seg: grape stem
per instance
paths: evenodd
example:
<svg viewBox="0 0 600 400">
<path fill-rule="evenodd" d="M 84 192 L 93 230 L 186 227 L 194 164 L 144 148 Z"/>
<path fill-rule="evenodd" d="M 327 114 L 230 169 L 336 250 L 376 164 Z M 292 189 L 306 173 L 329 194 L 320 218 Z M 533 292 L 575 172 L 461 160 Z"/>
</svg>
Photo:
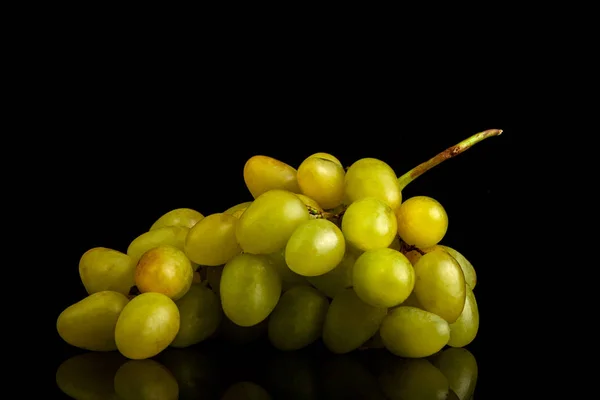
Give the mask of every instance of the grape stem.
<svg viewBox="0 0 600 400">
<path fill-rule="evenodd" d="M 491 129 L 478 133 L 450 147 L 427 161 L 420 164 L 398 178 L 401 191 L 411 182 L 435 166 L 446 160 L 462 153 L 470 148 L 477 143 L 482 141 L 487 138 L 500 135 L 503 131 L 499 129 Z"/>
</svg>

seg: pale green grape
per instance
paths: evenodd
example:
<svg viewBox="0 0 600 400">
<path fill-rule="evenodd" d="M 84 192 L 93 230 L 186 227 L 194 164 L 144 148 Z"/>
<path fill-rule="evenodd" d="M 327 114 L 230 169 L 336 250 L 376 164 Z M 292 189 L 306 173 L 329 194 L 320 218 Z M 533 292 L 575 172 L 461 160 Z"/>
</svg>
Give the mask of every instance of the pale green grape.
<svg viewBox="0 0 600 400">
<path fill-rule="evenodd" d="M 167 245 L 162 245 L 153 248 L 144 253 L 137 264 L 135 274 L 135 283 L 137 288 L 141 293 L 152 292 L 161 293 L 174 300 L 178 300 L 185 295 L 191 286 L 194 274 L 191 264 L 189 260 L 182 251 L 175 247 Z"/>
<path fill-rule="evenodd" d="M 82 255 L 79 264 L 79 274 L 86 291 L 90 294 L 102 291 L 115 291 L 127 295 L 134 284 L 135 264 L 133 259 L 127 255 L 118 251 L 101 247 L 97 247 L 89 250 Z"/>
<path fill-rule="evenodd" d="M 401 192 L 397 177 L 395 173 L 391 167 L 383 161 L 372 158 L 363 158 L 352 164 L 346 173 L 345 178 L 345 191 L 347 200 L 350 204 L 359 200 L 370 197 L 376 198 L 384 202 L 395 211 L 400 206 L 402 198 Z"/>
<path fill-rule="evenodd" d="M 204 218 L 202 214 L 195 210 L 188 208 L 179 208 L 170 211 L 161 216 L 151 227 L 150 230 L 156 229 L 169 226 L 179 226 L 188 228 L 192 228 L 195 224 Z"/>
<path fill-rule="evenodd" d="M 207 275 L 206 279 L 212 290 L 218 295 L 220 295 L 220 283 L 223 270 L 223 266 L 215 266 L 213 267 L 207 267 L 206 270 Z"/>
<path fill-rule="evenodd" d="M 478 367 L 475 357 L 467 349 L 459 348 L 448 348 L 433 357 L 432 363 L 445 375 L 448 380 L 450 387 L 456 394 L 460 400 L 471 400 L 475 389 L 478 376 Z"/>
<path fill-rule="evenodd" d="M 110 291 L 101 291 L 90 295 L 65 309 L 58 317 L 56 327 L 61 338 L 71 345 L 83 349 L 94 351 L 112 351 L 117 349 L 114 334 L 115 327 L 120 314 L 129 301 L 127 297 L 121 293 Z"/>
<path fill-rule="evenodd" d="M 387 308 L 375 307 L 371 306 L 363 302 L 352 289 L 345 289 L 334 298 L 331 303 L 326 316 L 322 335 L 324 344 L 331 351 L 338 354 L 347 353 L 358 348 L 373 336 L 377 331 L 387 312 Z"/>
<path fill-rule="evenodd" d="M 118 350 L 125 356 L 131 359 L 146 359 L 156 355 L 168 347 L 178 333 L 180 325 L 180 315 L 176 304 L 168 297 L 162 294 L 150 292 L 141 294 L 130 300 L 119 316 L 114 332 L 114 336 Z"/>
<path fill-rule="evenodd" d="M 414 292 L 418 301 L 424 309 L 438 315 L 444 319 L 449 323 L 453 323 L 458 319 L 462 312 L 465 304 L 466 290 L 466 285 L 463 273 L 457 261 L 450 255 L 444 251 L 437 250 L 423 255 L 414 266 L 416 280 L 414 288 Z"/>
<path fill-rule="evenodd" d="M 255 254 L 267 254 L 272 253 L 283 248 L 292 234 L 298 226 L 309 219 L 309 213 L 303 202 L 293 193 L 282 190 L 271 190 L 258 197 L 246 210 L 240 218 L 236 230 L 236 238 L 244 252 Z"/>
<path fill-rule="evenodd" d="M 426 196 L 416 196 L 405 201 L 396 211 L 398 236 L 406 243 L 421 248 L 425 248 L 433 246 L 440 242 L 446 233 L 448 226 L 448 217 L 446 211 L 438 201 Z"/>
<path fill-rule="evenodd" d="M 190 228 L 178 226 L 170 226 L 155 229 L 142 234 L 133 240 L 128 247 L 127 253 L 132 259 L 134 264 L 136 264 L 145 252 L 155 247 L 162 245 L 171 245 L 183 251 L 186 237 Z"/>
<path fill-rule="evenodd" d="M 267 318 L 278 302 L 281 292 L 281 279 L 277 272 L 265 256 L 246 254 L 240 254 L 227 263 L 223 269 L 220 285 L 220 296 L 223 309 L 228 318 L 236 324 L 242 326 L 250 326 L 255 325 Z"/>
<path fill-rule="evenodd" d="M 298 226 L 289 239 L 285 249 L 285 260 L 290 269 L 300 275 L 305 276 L 316 276 L 324 274 L 334 269 L 341 261 L 345 252 L 345 240 L 341 230 L 332 222 L 325 219 L 313 219 L 305 222 Z"/>
<path fill-rule="evenodd" d="M 221 400 L 272 400 L 272 398 L 266 390 L 254 382 L 249 382 L 245 381 L 236 383 L 229 387 L 221 398 Z"/>
<path fill-rule="evenodd" d="M 346 252 L 341 262 L 332 270 L 322 275 L 307 278 L 310 283 L 324 294 L 330 298 L 334 298 L 338 294 L 345 289 L 353 286 L 353 267 L 359 254 L 351 249 L 346 248 Z"/>
<path fill-rule="evenodd" d="M 448 342 L 450 334 L 450 329 L 448 323 L 436 314 L 413 307 L 401 306 L 392 310 L 382 322 L 380 330 L 380 334 L 385 347 L 392 353 L 400 357 L 413 358 L 418 358 L 427 357 L 434 354 L 443 348 Z"/>
<path fill-rule="evenodd" d="M 249 201 L 241 203 L 240 203 L 231 207 L 225 211 L 223 212 L 226 214 L 232 215 L 236 212 L 240 210 L 245 210 L 252 202 L 253 201 Z"/>
<path fill-rule="evenodd" d="M 216 266 L 225 264 L 236 255 L 240 253 L 241 249 L 236 239 L 235 232 L 238 221 L 236 217 L 223 213 L 218 213 L 207 216 L 190 229 L 185 241 L 184 250 L 189 259 L 198 264 L 208 266 Z"/>
<path fill-rule="evenodd" d="M 285 258 L 285 249 L 267 255 L 268 259 L 279 274 L 282 281 L 282 291 L 287 291 L 288 289 L 297 285 L 309 285 L 307 278 L 303 276 L 296 273 L 289 268 L 286 263 Z"/>
<path fill-rule="evenodd" d="M 478 307 L 475 296 L 471 288 L 467 284 L 466 289 L 466 298 L 464 307 L 462 312 L 458 319 L 454 323 L 450 324 L 450 339 L 447 345 L 454 347 L 464 347 L 474 340 L 477 334 L 479 327 L 479 314 Z"/>
<path fill-rule="evenodd" d="M 130 360 L 121 366 L 114 378 L 114 388 L 120 400 L 160 399 L 163 400 L 175 400 L 179 399 L 179 387 L 175 378 L 168 369 L 156 361 L 152 360 Z"/>
<path fill-rule="evenodd" d="M 353 269 L 353 282 L 354 290 L 360 299 L 370 305 L 377 307 L 393 307 L 400 304 L 408 298 L 414 288 L 415 280 L 414 270 L 408 259 L 398 251 L 388 248 L 365 251 L 357 260 Z"/>
<path fill-rule="evenodd" d="M 255 199 L 268 191 L 277 189 L 297 193 L 301 193 L 297 180 L 297 173 L 296 169 L 280 161 L 268 156 L 257 155 L 252 157 L 246 162 L 243 172 L 244 180 L 250 192 Z"/>
<path fill-rule="evenodd" d="M 275 348 L 286 351 L 291 350 L 297 350 L 307 346 L 315 341 L 321 336 L 323 324 L 329 305 L 327 298 L 312 287 L 304 286 L 297 286 L 290 289 L 282 295 L 278 303 L 269 318 L 268 329 L 268 333 L 269 339 Z"/>
<path fill-rule="evenodd" d="M 315 157 L 332 161 L 336 163 L 341 166 L 342 166 L 342 164 L 339 159 L 332 155 L 331 154 L 322 152 L 318 152 L 310 156 L 309 158 L 311 157 Z"/>
<path fill-rule="evenodd" d="M 384 370 L 379 378 L 382 389 L 390 400 L 448 400 L 450 388 L 448 380 L 440 370 L 439 370 L 427 360 L 423 359 L 400 359 Z"/>
<path fill-rule="evenodd" d="M 298 185 L 303 193 L 313 199 L 325 209 L 333 209 L 341 204 L 345 193 L 345 172 L 342 166 L 338 163 L 329 159 L 311 156 L 304 160 L 300 165 L 297 172 Z"/>
<path fill-rule="evenodd" d="M 183 348 L 203 341 L 215 333 L 221 321 L 222 313 L 219 299 L 213 291 L 202 285 L 194 284 L 183 297 L 176 302 L 180 316 L 180 328 L 176 337 L 170 345 L 174 347 Z"/>
<path fill-rule="evenodd" d="M 471 290 L 475 288 L 477 280 L 476 272 L 473 266 L 461 253 L 454 249 L 443 245 L 438 246 L 442 248 L 458 261 L 460 265 L 464 275 L 466 283 L 470 286 Z"/>
<path fill-rule="evenodd" d="M 364 251 L 388 247 L 393 241 L 397 232 L 397 222 L 393 210 L 386 204 L 380 200 L 371 197 L 358 200 L 351 204 L 344 213 L 342 221 L 342 231 L 346 240 L 358 249 Z"/>
</svg>

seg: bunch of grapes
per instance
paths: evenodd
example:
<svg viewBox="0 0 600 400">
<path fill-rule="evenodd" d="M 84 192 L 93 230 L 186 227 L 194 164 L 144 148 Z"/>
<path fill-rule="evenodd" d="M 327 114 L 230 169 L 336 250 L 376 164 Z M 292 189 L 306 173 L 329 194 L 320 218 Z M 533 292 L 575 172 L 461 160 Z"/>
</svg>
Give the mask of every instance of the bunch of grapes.
<svg viewBox="0 0 600 400">
<path fill-rule="evenodd" d="M 65 309 L 57 319 L 57 331 L 68 344 L 92 351 L 118 351 L 127 358 L 137 360 L 154 357 L 169 347 L 184 348 L 221 335 L 246 340 L 264 333 L 274 347 L 285 352 L 305 348 L 320 338 L 332 353 L 341 354 L 368 348 L 385 348 L 395 355 L 408 358 L 428 357 L 447 347 L 463 347 L 472 342 L 478 332 L 479 316 L 475 295 L 476 273 L 470 262 L 457 250 L 440 244 L 448 228 L 448 215 L 439 201 L 423 195 L 402 200 L 402 189 L 427 170 L 488 137 L 499 135 L 501 130 L 487 130 L 471 137 L 399 177 L 386 162 L 373 158 L 362 158 L 346 169 L 332 154 L 316 153 L 305 159 L 296 169 L 268 156 L 254 156 L 244 165 L 244 182 L 255 200 L 234 206 L 222 212 L 206 216 L 195 210 L 184 207 L 167 212 L 130 243 L 126 253 L 106 248 L 93 248 L 81 256 L 78 273 L 89 296 Z"/>
</svg>

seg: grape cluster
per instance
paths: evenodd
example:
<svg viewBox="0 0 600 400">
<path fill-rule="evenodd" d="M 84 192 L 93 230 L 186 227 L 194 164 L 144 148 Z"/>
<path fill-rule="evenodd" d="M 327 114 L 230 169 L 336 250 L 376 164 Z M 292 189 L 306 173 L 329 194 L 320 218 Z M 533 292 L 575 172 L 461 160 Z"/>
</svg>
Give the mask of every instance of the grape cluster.
<svg viewBox="0 0 600 400">
<path fill-rule="evenodd" d="M 57 319 L 57 331 L 68 344 L 92 351 L 118 351 L 129 359 L 140 360 L 154 357 L 169 347 L 183 348 L 220 336 L 239 341 L 248 341 L 265 334 L 275 349 L 288 351 L 301 349 L 320 339 L 331 353 L 341 354 L 368 348 L 385 348 L 395 355 L 408 358 L 425 358 L 447 347 L 462 347 L 472 342 L 478 332 L 479 316 L 474 290 L 477 280 L 475 270 L 469 261 L 455 249 L 440 244 L 448 228 L 448 215 L 439 202 L 425 195 L 402 200 L 402 189 L 410 180 L 404 175 L 399 178 L 388 164 L 375 158 L 362 158 L 346 169 L 332 154 L 316 153 L 305 159 L 297 169 L 271 157 L 255 156 L 248 160 L 243 171 L 244 181 L 254 200 L 236 205 L 222 212 L 206 216 L 193 209 L 181 208 L 167 212 L 130 243 L 126 253 L 106 248 L 93 248 L 82 255 L 78 271 L 88 296 L 64 310 Z"/>
</svg>

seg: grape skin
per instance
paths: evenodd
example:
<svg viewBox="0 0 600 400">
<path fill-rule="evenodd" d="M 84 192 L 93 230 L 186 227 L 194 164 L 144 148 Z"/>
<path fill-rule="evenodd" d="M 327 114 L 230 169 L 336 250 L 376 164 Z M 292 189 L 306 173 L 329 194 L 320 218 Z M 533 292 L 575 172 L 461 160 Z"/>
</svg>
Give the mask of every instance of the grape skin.
<svg viewBox="0 0 600 400">
<path fill-rule="evenodd" d="M 241 252 L 241 248 L 238 243 L 235 235 L 238 219 L 234 216 L 223 213 L 216 213 L 208 216 L 191 228 L 186 237 L 184 247 L 185 253 L 189 259 L 198 264 L 208 266 L 216 266 L 225 264 L 233 257 Z"/>
<path fill-rule="evenodd" d="M 301 193 L 297 180 L 297 173 L 296 169 L 282 162 L 271 157 L 259 155 L 251 157 L 246 163 L 243 172 L 244 180 L 250 192 L 255 199 L 261 195 L 271 190 L 277 189 L 297 193 Z"/>
<path fill-rule="evenodd" d="M 436 200 L 426 196 L 415 196 L 405 201 L 396 211 L 398 234 L 403 241 L 409 245 L 413 245 L 419 248 L 425 248 L 433 246 L 440 242 L 445 235 L 448 228 L 448 217 L 446 212 L 442 205 Z"/>
<path fill-rule="evenodd" d="M 352 203 L 367 197 L 374 197 L 386 203 L 392 210 L 396 210 L 401 204 L 402 196 L 397 176 L 391 167 L 383 161 L 373 158 L 363 158 L 352 164 L 346 173 L 345 178 L 345 191 L 348 204 Z"/>
<path fill-rule="evenodd" d="M 303 194 L 313 199 L 325 209 L 333 209 L 341 204 L 345 194 L 345 172 L 342 166 L 331 160 L 317 157 L 309 157 L 301 163 L 298 169 L 297 176 L 299 186 Z"/>
<path fill-rule="evenodd" d="M 179 226 L 188 228 L 192 228 L 195 224 L 204 218 L 204 215 L 195 210 L 188 208 L 179 208 L 170 211 L 166 213 L 156 220 L 149 230 L 152 230 L 164 227 L 173 226 Z"/>
<path fill-rule="evenodd" d="M 342 223 L 342 231 L 346 240 L 358 249 L 364 251 L 388 247 L 393 241 L 397 232 L 397 222 L 392 209 L 386 204 L 380 200 L 372 198 L 364 198 L 353 203 L 348 207 L 343 216 Z"/>
</svg>

